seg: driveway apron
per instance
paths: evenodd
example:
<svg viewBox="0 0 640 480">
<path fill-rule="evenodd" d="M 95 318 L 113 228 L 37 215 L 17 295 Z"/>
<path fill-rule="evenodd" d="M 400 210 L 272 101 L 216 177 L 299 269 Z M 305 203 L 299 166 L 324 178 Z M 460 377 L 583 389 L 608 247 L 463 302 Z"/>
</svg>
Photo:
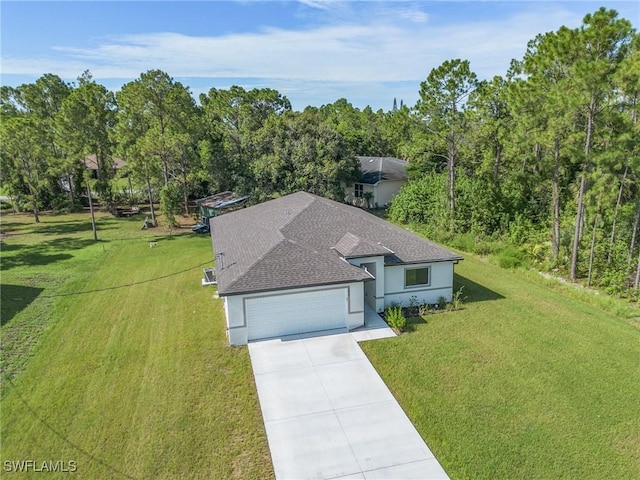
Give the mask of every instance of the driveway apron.
<svg viewBox="0 0 640 480">
<path fill-rule="evenodd" d="M 303 337 L 295 336 L 250 343 L 249 350 L 275 473 L 277 479 L 449 479 L 446 474 L 350 333 L 339 333 L 331 335 Z"/>
</svg>

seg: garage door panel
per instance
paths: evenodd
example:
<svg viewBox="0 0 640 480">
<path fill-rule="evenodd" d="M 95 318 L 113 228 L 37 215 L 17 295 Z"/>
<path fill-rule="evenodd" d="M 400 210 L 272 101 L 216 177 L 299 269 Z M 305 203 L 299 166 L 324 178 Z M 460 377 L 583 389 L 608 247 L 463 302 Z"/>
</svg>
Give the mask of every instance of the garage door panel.
<svg viewBox="0 0 640 480">
<path fill-rule="evenodd" d="M 347 303 L 346 288 L 287 294 L 281 294 L 257 298 L 250 298 L 245 300 L 246 316 L 250 340 L 332 329 L 346 328 Z"/>
</svg>

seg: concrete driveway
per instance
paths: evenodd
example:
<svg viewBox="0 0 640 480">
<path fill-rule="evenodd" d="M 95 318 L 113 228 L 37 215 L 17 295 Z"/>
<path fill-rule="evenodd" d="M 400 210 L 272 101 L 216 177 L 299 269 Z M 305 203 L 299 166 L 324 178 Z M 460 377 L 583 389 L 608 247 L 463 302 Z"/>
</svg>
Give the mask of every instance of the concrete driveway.
<svg viewBox="0 0 640 480">
<path fill-rule="evenodd" d="M 295 336 L 250 343 L 249 349 L 276 478 L 281 479 L 449 479 L 446 474 L 362 351 L 351 333 L 340 333 L 331 335 L 305 337 Z"/>
</svg>

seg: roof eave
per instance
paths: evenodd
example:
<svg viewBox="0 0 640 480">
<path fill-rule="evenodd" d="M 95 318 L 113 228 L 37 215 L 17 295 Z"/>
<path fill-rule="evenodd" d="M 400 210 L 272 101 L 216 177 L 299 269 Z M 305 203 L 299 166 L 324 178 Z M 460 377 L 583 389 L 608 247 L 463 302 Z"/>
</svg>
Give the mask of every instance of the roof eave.
<svg viewBox="0 0 640 480">
<path fill-rule="evenodd" d="M 349 255 L 343 255 L 342 258 L 347 259 L 367 258 L 374 257 L 384 257 L 385 255 L 389 255 L 389 251 L 384 253 L 375 253 L 369 254 Z"/>
<path fill-rule="evenodd" d="M 454 257 L 441 258 L 433 259 L 426 259 L 410 261 L 403 261 L 390 263 L 390 265 L 409 265 L 429 263 L 458 262 L 465 259 L 459 255 Z"/>
<path fill-rule="evenodd" d="M 364 282 L 368 278 L 361 278 L 359 279 L 343 280 L 331 282 L 326 282 L 305 284 L 301 284 L 293 286 L 286 286 L 257 289 L 253 289 L 242 291 L 225 292 L 224 290 L 218 289 L 218 295 L 222 297 L 229 296 L 234 296 L 251 294 L 273 292 L 285 290 L 296 290 L 306 288 L 333 285 L 346 284 L 358 282 Z"/>
</svg>

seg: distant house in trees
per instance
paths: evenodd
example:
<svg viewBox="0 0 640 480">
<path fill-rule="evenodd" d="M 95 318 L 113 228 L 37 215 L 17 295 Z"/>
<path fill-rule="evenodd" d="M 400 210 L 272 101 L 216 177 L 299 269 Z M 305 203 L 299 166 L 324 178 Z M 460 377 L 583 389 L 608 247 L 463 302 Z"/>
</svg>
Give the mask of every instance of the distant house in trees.
<svg viewBox="0 0 640 480">
<path fill-rule="evenodd" d="M 380 157 L 358 156 L 357 159 L 360 166 L 361 176 L 355 184 L 345 189 L 347 203 L 362 207 L 375 208 L 383 208 L 389 205 L 391 201 L 408 178 L 406 170 L 408 162 L 392 157 Z"/>
<path fill-rule="evenodd" d="M 84 165 L 86 169 L 90 171 L 90 175 L 92 179 L 97 179 L 99 166 L 95 154 L 87 156 L 80 160 Z M 71 184 L 73 175 L 70 173 L 60 177 L 60 184 L 64 192 L 72 192 L 72 186 Z M 114 172 L 115 173 L 126 166 L 126 161 L 120 158 L 112 157 L 111 159 Z"/>
<path fill-rule="evenodd" d="M 91 171 L 91 177 L 95 179 L 98 175 L 98 164 L 97 159 L 95 154 L 86 156 L 83 160 L 83 162 L 86 168 Z M 122 158 L 112 157 L 112 161 L 114 172 L 126 166 L 126 163 Z"/>
</svg>

